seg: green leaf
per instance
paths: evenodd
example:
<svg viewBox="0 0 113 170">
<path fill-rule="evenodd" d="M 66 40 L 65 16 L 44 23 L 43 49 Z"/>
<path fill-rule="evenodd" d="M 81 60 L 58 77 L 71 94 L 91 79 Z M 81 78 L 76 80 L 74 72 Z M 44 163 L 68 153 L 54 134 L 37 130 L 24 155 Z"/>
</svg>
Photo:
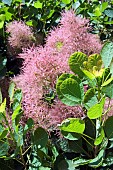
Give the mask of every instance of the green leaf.
<svg viewBox="0 0 113 170">
<path fill-rule="evenodd" d="M 68 4 L 72 1 L 70 0 L 63 0 L 61 1 L 65 4 Z"/>
<path fill-rule="evenodd" d="M 94 144 L 97 145 L 101 144 L 103 140 L 103 139 L 105 136 L 103 128 L 102 127 L 100 134 L 99 135 L 95 140 Z"/>
<path fill-rule="evenodd" d="M 101 54 L 102 60 L 105 66 L 105 68 L 109 67 L 113 57 L 113 42 L 109 42 L 105 43 L 105 44 L 102 49 L 101 52 Z"/>
<path fill-rule="evenodd" d="M 0 123 L 0 136 L 4 130 L 4 127 L 2 123 Z"/>
<path fill-rule="evenodd" d="M 73 141 L 75 140 L 71 141 L 73 140 L 68 140 L 68 144 L 69 148 L 71 151 L 71 152 L 80 153 L 84 153 L 84 150 L 82 144 L 82 140 L 80 137 L 80 139 Z"/>
<path fill-rule="evenodd" d="M 110 64 L 110 72 L 113 77 L 113 58 Z"/>
<path fill-rule="evenodd" d="M 0 21 L 5 21 L 5 15 L 4 14 L 0 14 Z"/>
<path fill-rule="evenodd" d="M 23 138 L 23 127 L 21 125 L 20 127 L 16 128 L 18 127 L 14 128 L 14 133 L 13 133 L 16 143 L 17 143 L 17 147 L 23 146 L 24 143 Z"/>
<path fill-rule="evenodd" d="M 4 113 L 5 112 L 6 104 L 6 97 L 0 107 L 0 113 Z"/>
<path fill-rule="evenodd" d="M 34 125 L 34 123 L 33 119 L 29 118 L 27 121 L 26 125 L 25 123 L 24 132 L 24 136 L 26 134 L 28 130 L 32 129 Z"/>
<path fill-rule="evenodd" d="M 84 96 L 84 102 L 86 109 L 88 109 L 97 103 L 98 103 L 98 100 L 95 94 L 95 89 L 91 88 L 89 89 L 88 89 Z"/>
<path fill-rule="evenodd" d="M 63 131 L 69 132 L 73 132 L 81 134 L 83 134 L 83 133 L 85 129 L 85 125 L 84 121 L 78 118 L 67 118 L 69 119 L 65 119 L 60 126 L 60 129 Z"/>
<path fill-rule="evenodd" d="M 84 66 L 84 62 L 88 60 L 88 58 L 84 53 L 80 52 L 76 52 L 72 54 L 69 59 L 69 65 L 71 70 L 81 78 L 84 76 L 83 71 L 82 73 L 81 68 L 85 67 Z"/>
<path fill-rule="evenodd" d="M 109 25 L 113 24 L 113 21 L 108 21 L 104 22 L 104 24 Z"/>
<path fill-rule="evenodd" d="M 98 54 L 93 54 L 88 57 L 87 66 L 88 71 L 89 70 L 93 70 L 93 67 L 96 66 L 98 70 L 100 70 L 102 66 L 102 59 L 100 55 Z"/>
<path fill-rule="evenodd" d="M 10 7 L 6 7 L 4 8 L 5 16 L 5 20 L 8 21 L 12 20 L 13 15 L 14 13 L 14 9 Z M 10 11 L 12 12 L 9 12 Z"/>
<path fill-rule="evenodd" d="M 14 82 L 11 82 L 9 87 L 8 92 L 10 99 L 10 101 L 12 101 L 14 94 L 15 85 Z"/>
<path fill-rule="evenodd" d="M 9 5 L 10 6 L 12 2 L 12 0 L 2 0 L 3 3 Z"/>
<path fill-rule="evenodd" d="M 81 165 L 84 165 L 89 163 L 90 162 L 90 158 L 89 160 L 83 158 L 77 157 L 78 158 L 74 158 L 73 161 L 74 166 L 77 167 Z"/>
<path fill-rule="evenodd" d="M 101 85 L 102 87 L 106 86 L 112 82 L 113 81 L 113 77 L 110 78 Z"/>
<path fill-rule="evenodd" d="M 21 89 L 17 89 L 14 93 L 14 97 L 13 98 L 18 100 L 18 102 L 21 102 L 22 98 L 22 93 Z"/>
<path fill-rule="evenodd" d="M 104 130 L 106 135 L 109 140 L 113 140 L 113 116 L 112 116 L 110 117 L 106 120 L 106 121 L 104 125 Z"/>
<path fill-rule="evenodd" d="M 21 113 L 22 109 L 21 110 L 21 105 L 17 106 L 17 107 L 14 111 L 12 115 L 12 122 L 15 118 L 16 120 L 17 115 L 19 115 Z"/>
<path fill-rule="evenodd" d="M 45 147 L 48 141 L 48 136 L 47 132 L 42 128 L 40 127 L 36 129 L 33 135 L 33 144 L 38 146 L 38 148 L 42 148 Z"/>
<path fill-rule="evenodd" d="M 16 99 L 14 99 L 12 104 L 11 105 L 11 109 L 14 111 L 20 104 L 20 102 Z"/>
<path fill-rule="evenodd" d="M 89 70 L 82 69 L 82 72 L 91 80 L 95 79 L 95 75 L 88 71 Z"/>
<path fill-rule="evenodd" d="M 99 7 L 98 5 L 95 9 L 95 10 L 94 14 L 98 17 L 101 16 L 102 13 L 101 12 Z"/>
<path fill-rule="evenodd" d="M 96 157 L 89 162 L 91 163 L 88 164 L 90 167 L 97 168 L 101 166 L 104 159 L 104 157 L 105 149 L 102 149 Z"/>
<path fill-rule="evenodd" d="M 95 121 L 96 120 L 92 120 L 87 117 L 84 119 L 85 123 L 85 128 L 84 135 L 85 133 L 88 137 L 89 136 L 94 139 L 96 135 Z"/>
<path fill-rule="evenodd" d="M 57 82 L 56 88 L 58 96 L 64 104 L 71 106 L 74 106 L 78 104 L 82 104 L 81 103 L 83 99 L 84 91 L 83 85 L 80 79 L 76 76 L 69 74 L 62 74 L 59 78 Z"/>
<path fill-rule="evenodd" d="M 100 7 L 101 12 L 105 12 L 104 11 L 108 6 L 108 2 L 102 2 L 101 6 Z"/>
<path fill-rule="evenodd" d="M 39 0 L 35 2 L 34 5 L 35 8 L 41 8 L 42 9 L 43 2 L 42 4 Z"/>
<path fill-rule="evenodd" d="M 60 87 L 60 90 L 64 97 L 72 101 L 73 102 L 75 102 L 75 104 L 81 104 L 82 99 L 81 90 L 81 89 L 78 82 L 75 80 L 71 78 L 67 78 L 69 79 L 64 80 Z M 67 103 L 68 105 L 68 102 Z"/>
<path fill-rule="evenodd" d="M 106 94 L 105 95 L 111 99 L 113 98 L 113 83 L 110 83 L 109 85 L 102 88 L 102 92 Z"/>
<path fill-rule="evenodd" d="M 5 17 L 4 13 L 3 15 L 2 13 L 0 16 L 0 29 L 2 29 L 4 25 Z"/>
<path fill-rule="evenodd" d="M 104 12 L 107 16 L 113 18 L 113 9 L 106 9 Z"/>
<path fill-rule="evenodd" d="M 101 116 L 103 112 L 103 107 L 105 99 L 101 99 L 103 100 L 101 102 L 96 104 L 89 109 L 87 113 L 87 116 L 91 119 L 95 119 L 101 117 Z"/>
<path fill-rule="evenodd" d="M 103 162 L 102 166 L 105 167 L 111 166 L 113 163 L 113 153 L 111 152 L 109 152 L 106 156 L 106 157 Z"/>
<path fill-rule="evenodd" d="M 91 152 L 95 149 L 93 147 L 94 145 L 94 141 L 96 134 L 96 130 L 95 125 L 96 127 L 95 122 L 96 122 L 94 118 L 94 120 L 92 120 L 87 117 L 84 119 L 85 123 L 85 129 L 84 134 L 90 137 L 89 139 L 87 136 L 87 141 L 89 142 L 86 142 L 86 146 L 87 146 L 89 152 Z"/>
<path fill-rule="evenodd" d="M 0 140 L 5 138 L 8 133 L 8 130 L 7 129 L 3 131 L 0 135 Z"/>
<path fill-rule="evenodd" d="M 0 157 L 7 156 L 9 148 L 9 144 L 6 142 L 4 142 L 0 141 Z"/>
<path fill-rule="evenodd" d="M 51 168 L 45 167 L 41 167 L 43 166 L 39 167 L 39 170 L 51 170 Z"/>
<path fill-rule="evenodd" d="M 33 22 L 34 21 L 30 20 L 26 22 L 26 25 L 31 26 L 33 26 Z"/>
<path fill-rule="evenodd" d="M 4 25 L 4 21 L 0 21 L 0 29 L 2 29 Z"/>
<path fill-rule="evenodd" d="M 80 139 L 82 135 L 74 132 L 68 132 L 61 130 L 61 132 L 64 137 L 64 138 L 75 141 L 76 140 Z"/>
</svg>

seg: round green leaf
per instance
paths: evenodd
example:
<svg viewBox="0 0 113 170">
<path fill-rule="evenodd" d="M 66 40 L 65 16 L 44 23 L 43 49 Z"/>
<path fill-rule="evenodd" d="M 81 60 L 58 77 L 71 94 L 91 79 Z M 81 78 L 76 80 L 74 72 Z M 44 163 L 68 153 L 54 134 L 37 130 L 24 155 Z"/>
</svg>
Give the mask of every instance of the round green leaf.
<svg viewBox="0 0 113 170">
<path fill-rule="evenodd" d="M 73 103 L 74 101 L 76 106 L 76 104 L 80 104 L 82 99 L 81 92 L 81 90 L 78 82 L 75 80 L 71 78 L 67 78 L 69 79 L 64 80 L 60 87 L 60 90 L 64 97 L 65 98 L 67 99 L 67 105 L 68 103 L 68 99 L 72 101 Z"/>
<path fill-rule="evenodd" d="M 69 65 L 71 70 L 80 77 L 83 77 L 84 75 L 80 68 L 83 68 L 84 67 L 83 63 L 85 63 L 83 62 L 88 60 L 88 58 L 84 53 L 80 52 L 76 52 L 70 56 L 69 61 Z"/>
<path fill-rule="evenodd" d="M 61 99 L 61 101 L 65 104 L 70 106 L 74 106 L 78 104 L 82 104 L 81 103 L 83 99 L 84 94 L 84 90 L 83 85 L 81 81 L 78 77 L 71 74 L 62 74 L 59 78 L 57 82 L 56 88 L 59 99 Z"/>
</svg>

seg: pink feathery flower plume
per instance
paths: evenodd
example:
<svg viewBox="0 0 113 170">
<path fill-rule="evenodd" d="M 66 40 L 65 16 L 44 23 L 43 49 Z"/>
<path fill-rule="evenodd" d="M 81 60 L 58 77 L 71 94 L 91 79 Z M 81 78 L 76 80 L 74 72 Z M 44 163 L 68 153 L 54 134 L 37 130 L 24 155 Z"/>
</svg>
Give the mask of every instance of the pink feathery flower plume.
<svg viewBox="0 0 113 170">
<path fill-rule="evenodd" d="M 88 24 L 88 20 L 75 16 L 74 11 L 70 10 L 62 14 L 62 19 L 57 27 L 50 31 L 46 39 L 46 43 L 44 47 L 41 46 L 37 47 L 33 47 L 29 49 L 24 49 L 23 52 L 18 56 L 24 59 L 23 67 L 20 75 L 14 78 L 13 78 L 18 88 L 21 88 L 23 92 L 23 100 L 24 116 L 28 118 L 30 117 L 34 119 L 36 125 L 41 126 L 49 130 L 47 131 L 56 129 L 58 124 L 62 122 L 63 119 L 70 117 L 79 117 L 84 115 L 82 109 L 78 106 L 71 107 L 63 104 L 57 97 L 55 88 L 57 77 L 63 73 L 68 72 L 69 74 L 70 70 L 68 64 L 68 59 L 70 55 L 76 51 L 81 51 L 87 54 L 87 55 L 100 52 L 102 46 L 99 40 L 98 36 L 92 34 L 88 32 L 89 28 Z M 52 94 L 53 99 L 48 100 L 48 95 L 50 98 Z"/>
<path fill-rule="evenodd" d="M 28 26 L 22 21 L 14 21 L 10 23 L 9 23 L 6 28 L 6 30 L 9 34 L 8 39 L 8 52 L 14 55 L 16 55 L 21 52 L 22 52 L 22 48 L 27 48 L 31 46 L 35 41 L 35 39 L 32 29 Z"/>
</svg>

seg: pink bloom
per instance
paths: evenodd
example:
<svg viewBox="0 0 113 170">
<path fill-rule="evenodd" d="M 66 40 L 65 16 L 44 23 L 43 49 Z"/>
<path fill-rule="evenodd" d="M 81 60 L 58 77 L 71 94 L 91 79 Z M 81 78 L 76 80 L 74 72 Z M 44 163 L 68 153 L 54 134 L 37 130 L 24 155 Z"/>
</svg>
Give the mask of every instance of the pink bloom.
<svg viewBox="0 0 113 170">
<path fill-rule="evenodd" d="M 63 119 L 70 117 L 78 117 L 83 116 L 82 108 L 78 107 L 70 107 L 63 104 L 57 97 L 55 88 L 57 77 L 61 74 L 65 72 L 70 72 L 68 64 L 68 59 L 71 54 L 76 51 L 81 51 L 87 54 L 96 53 L 100 52 L 101 46 L 99 40 L 96 36 L 88 33 L 89 26 L 88 28 L 88 20 L 75 16 L 73 11 L 68 11 L 64 13 L 63 12 L 61 21 L 58 27 L 50 31 L 47 37 L 45 46 L 33 47 L 22 51 L 24 52 L 20 54 L 19 57 L 24 59 L 24 62 L 21 74 L 13 79 L 16 83 L 17 87 L 22 89 L 23 93 L 23 103 L 24 113 L 25 117 L 29 118 L 29 117 L 33 118 L 36 124 L 45 128 L 49 130 L 54 130 L 57 126 L 57 124 L 61 123 Z M 55 95 L 53 99 L 53 103 L 49 103 L 46 99 L 46 95 L 50 93 L 52 90 Z"/>
<path fill-rule="evenodd" d="M 46 46 L 48 46 L 54 48 L 54 50 L 64 54 L 65 55 L 66 55 L 69 57 L 73 52 L 78 51 L 84 52 L 85 54 L 89 55 L 93 53 L 99 53 L 102 47 L 98 36 L 93 34 L 89 33 L 90 28 L 91 29 L 88 25 L 88 21 L 87 19 L 76 16 L 75 17 L 74 11 L 70 10 L 71 11 L 67 11 L 64 13 L 62 13 L 62 18 L 58 27 L 50 31 L 49 36 L 48 35 L 46 42 L 47 40 Z M 60 47 L 57 45 L 60 44 Z"/>
<path fill-rule="evenodd" d="M 33 34 L 32 29 L 28 26 L 22 21 L 14 21 L 10 23 L 7 26 L 6 32 L 7 30 L 8 34 L 9 32 L 10 34 L 8 38 L 8 50 L 9 52 L 15 55 L 16 53 L 16 55 L 22 51 L 22 48 L 25 48 L 30 46 L 35 42 L 35 38 Z M 11 52 L 10 51 L 11 49 Z"/>
</svg>

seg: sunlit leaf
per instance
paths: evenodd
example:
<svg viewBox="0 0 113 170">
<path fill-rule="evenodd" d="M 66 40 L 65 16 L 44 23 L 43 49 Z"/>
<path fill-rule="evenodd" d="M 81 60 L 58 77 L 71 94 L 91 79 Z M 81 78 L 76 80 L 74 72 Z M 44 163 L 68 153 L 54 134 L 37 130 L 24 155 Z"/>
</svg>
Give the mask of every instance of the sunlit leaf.
<svg viewBox="0 0 113 170">
<path fill-rule="evenodd" d="M 96 104 L 93 106 L 88 110 L 87 115 L 90 119 L 95 119 L 101 117 L 101 116 L 103 112 L 103 108 L 105 100 L 104 97 L 101 102 Z"/>
<path fill-rule="evenodd" d="M 67 132 L 73 132 L 83 134 L 83 133 L 85 129 L 85 125 L 84 121 L 78 118 L 67 118 L 69 119 L 65 119 L 60 126 L 60 129 Z"/>
</svg>

